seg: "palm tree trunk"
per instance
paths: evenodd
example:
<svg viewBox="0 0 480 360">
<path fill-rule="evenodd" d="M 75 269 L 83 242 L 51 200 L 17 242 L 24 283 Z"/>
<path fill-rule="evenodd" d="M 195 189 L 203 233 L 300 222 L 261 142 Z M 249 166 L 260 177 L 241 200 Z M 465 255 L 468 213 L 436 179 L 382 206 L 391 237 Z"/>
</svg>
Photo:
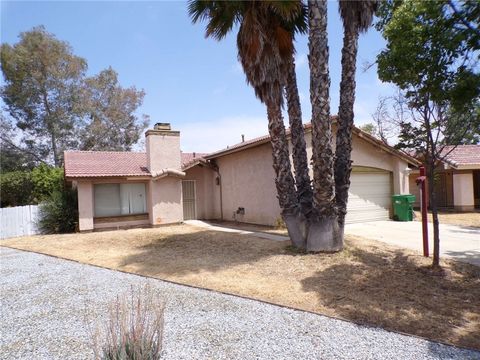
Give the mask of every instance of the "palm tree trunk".
<svg viewBox="0 0 480 360">
<path fill-rule="evenodd" d="M 352 168 L 351 154 L 352 150 L 352 129 L 354 121 L 354 111 L 355 91 L 356 81 L 355 83 L 356 64 L 358 45 L 358 30 L 354 30 L 353 27 L 345 29 L 342 52 L 342 75 L 340 87 L 340 103 L 336 137 L 335 182 L 335 196 L 338 213 L 338 220 L 341 231 L 343 232 L 347 210 L 348 192 L 350 185 L 350 176 Z"/>
<path fill-rule="evenodd" d="M 343 240 L 340 236 L 336 213 L 334 177 L 334 156 L 332 146 L 332 136 L 330 116 L 329 96 L 330 78 L 329 79 L 327 28 L 327 1 L 309 0 L 309 46 L 310 86 L 310 97 L 312 108 L 312 147 L 313 183 L 313 208 L 307 243 L 307 250 L 314 251 L 339 251 L 343 246 Z"/>
<path fill-rule="evenodd" d="M 280 101 L 267 101 L 267 110 L 269 134 L 271 138 L 273 165 L 275 173 L 275 183 L 278 195 L 279 205 L 282 210 L 282 217 L 287 227 L 290 239 L 295 246 L 301 248 L 305 248 L 305 230 L 304 223 L 299 215 L 299 209 L 295 191 L 294 180 L 292 173 L 285 128 L 282 115 Z"/>
<path fill-rule="evenodd" d="M 289 122 L 291 134 L 292 152 L 293 163 L 295 174 L 295 179 L 298 201 L 300 205 L 300 210 L 303 216 L 307 219 L 312 209 L 312 201 L 313 195 L 309 173 L 304 127 L 302 121 L 302 116 L 295 69 L 294 55 L 292 55 L 288 63 L 287 79 L 285 87 L 288 110 Z"/>
</svg>

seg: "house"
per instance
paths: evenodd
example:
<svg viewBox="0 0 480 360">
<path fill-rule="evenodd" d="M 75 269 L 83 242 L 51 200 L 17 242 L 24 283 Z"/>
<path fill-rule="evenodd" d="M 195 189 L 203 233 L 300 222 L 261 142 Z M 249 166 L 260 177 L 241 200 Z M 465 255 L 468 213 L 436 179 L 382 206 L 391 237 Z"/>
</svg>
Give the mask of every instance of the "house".
<svg viewBox="0 0 480 360">
<path fill-rule="evenodd" d="M 146 131 L 146 153 L 124 152 L 65 152 L 65 179 L 78 188 L 79 227 L 82 232 L 99 229 L 138 226 L 154 226 L 179 222 L 189 219 L 224 219 L 256 224 L 274 225 L 281 215 L 277 199 L 272 162 L 270 138 L 265 136 L 240 143 L 210 154 L 181 153 L 180 148 L 180 132 L 171 130 L 170 124 L 156 124 L 154 129 Z M 388 219 L 391 215 L 391 195 L 395 193 L 409 194 L 409 174 L 411 167 L 421 165 L 416 159 L 387 145 L 357 128 L 353 129 L 353 166 L 348 209 L 347 222 L 358 222 Z M 307 155 L 311 157 L 311 124 L 306 124 L 305 129 Z"/>
<path fill-rule="evenodd" d="M 461 145 L 457 146 L 446 146 L 443 151 L 445 158 L 437 169 L 437 174 L 435 180 L 435 194 L 438 207 L 444 209 L 453 209 L 457 211 L 472 211 L 476 208 L 480 208 L 480 145 Z M 415 180 L 418 175 L 418 171 L 413 171 L 410 177 L 410 187 L 412 194 L 416 194 L 417 202 L 413 205 L 418 206 L 419 192 L 418 187 L 415 186 Z"/>
</svg>

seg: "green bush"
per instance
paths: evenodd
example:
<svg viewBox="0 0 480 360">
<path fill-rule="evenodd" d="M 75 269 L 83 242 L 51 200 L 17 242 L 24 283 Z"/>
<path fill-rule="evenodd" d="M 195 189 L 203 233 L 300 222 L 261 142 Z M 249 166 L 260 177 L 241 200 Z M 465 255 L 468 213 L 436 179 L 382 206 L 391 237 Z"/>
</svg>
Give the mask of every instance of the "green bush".
<svg viewBox="0 0 480 360">
<path fill-rule="evenodd" d="M 64 173 L 63 168 L 57 168 L 49 166 L 45 164 L 41 164 L 32 170 L 31 175 L 32 180 L 33 184 L 33 195 L 37 202 L 41 202 L 49 198 L 51 194 L 55 191 L 62 191 L 64 184 Z"/>
<path fill-rule="evenodd" d="M 32 174 L 28 171 L 14 171 L 11 172 L 0 174 L 0 200 L 1 207 L 20 206 L 32 204 L 36 204 L 32 190 L 33 188 Z"/>
<path fill-rule="evenodd" d="M 39 219 L 37 223 L 38 228 L 43 234 L 64 233 L 74 232 L 77 230 L 78 218 L 78 209 L 77 190 L 69 188 L 61 191 L 55 190 L 40 204 Z"/>
<path fill-rule="evenodd" d="M 54 191 L 62 191 L 64 184 L 64 175 L 63 168 L 56 168 L 43 164 L 30 171 L 13 171 L 0 174 L 0 191 L 1 207 L 11 207 L 37 204 L 49 198 Z"/>
</svg>

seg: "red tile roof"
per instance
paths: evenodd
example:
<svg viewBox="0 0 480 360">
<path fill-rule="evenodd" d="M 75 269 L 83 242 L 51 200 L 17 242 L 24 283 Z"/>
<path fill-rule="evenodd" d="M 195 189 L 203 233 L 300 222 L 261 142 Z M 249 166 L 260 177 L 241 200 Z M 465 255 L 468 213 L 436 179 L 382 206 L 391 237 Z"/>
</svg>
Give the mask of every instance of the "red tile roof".
<svg viewBox="0 0 480 360">
<path fill-rule="evenodd" d="M 69 151 L 65 153 L 65 177 L 99 177 L 132 176 L 151 176 L 146 166 L 147 162 L 146 152 L 125 152 L 103 151 Z"/>
<path fill-rule="evenodd" d="M 442 154 L 446 154 L 446 158 L 445 160 L 455 166 L 462 165 L 480 165 L 480 145 L 460 145 L 455 148 L 452 146 L 446 146 L 443 150 Z"/>
<path fill-rule="evenodd" d="M 200 159 L 204 159 L 202 158 L 208 154 L 206 153 L 184 153 L 182 152 L 181 154 L 182 168 L 184 168 L 188 166 L 192 163 Z"/>
<path fill-rule="evenodd" d="M 126 152 L 104 151 L 67 151 L 65 154 L 65 176 L 70 178 L 91 177 L 151 176 L 147 166 L 147 157 L 145 152 Z M 181 153 L 182 167 L 206 154 L 196 153 L 186 153 Z"/>
</svg>

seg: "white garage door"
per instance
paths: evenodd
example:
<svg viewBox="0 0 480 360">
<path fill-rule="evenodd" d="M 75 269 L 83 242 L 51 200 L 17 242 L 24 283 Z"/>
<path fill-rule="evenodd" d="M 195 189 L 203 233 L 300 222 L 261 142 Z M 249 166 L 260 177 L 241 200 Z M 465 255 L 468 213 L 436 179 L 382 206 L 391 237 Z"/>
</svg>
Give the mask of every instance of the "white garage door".
<svg viewBox="0 0 480 360">
<path fill-rule="evenodd" d="M 386 172 L 352 172 L 351 177 L 347 210 L 346 223 L 353 223 L 382 220 L 389 220 L 389 212 L 391 205 L 391 186 L 390 173 Z"/>
</svg>

